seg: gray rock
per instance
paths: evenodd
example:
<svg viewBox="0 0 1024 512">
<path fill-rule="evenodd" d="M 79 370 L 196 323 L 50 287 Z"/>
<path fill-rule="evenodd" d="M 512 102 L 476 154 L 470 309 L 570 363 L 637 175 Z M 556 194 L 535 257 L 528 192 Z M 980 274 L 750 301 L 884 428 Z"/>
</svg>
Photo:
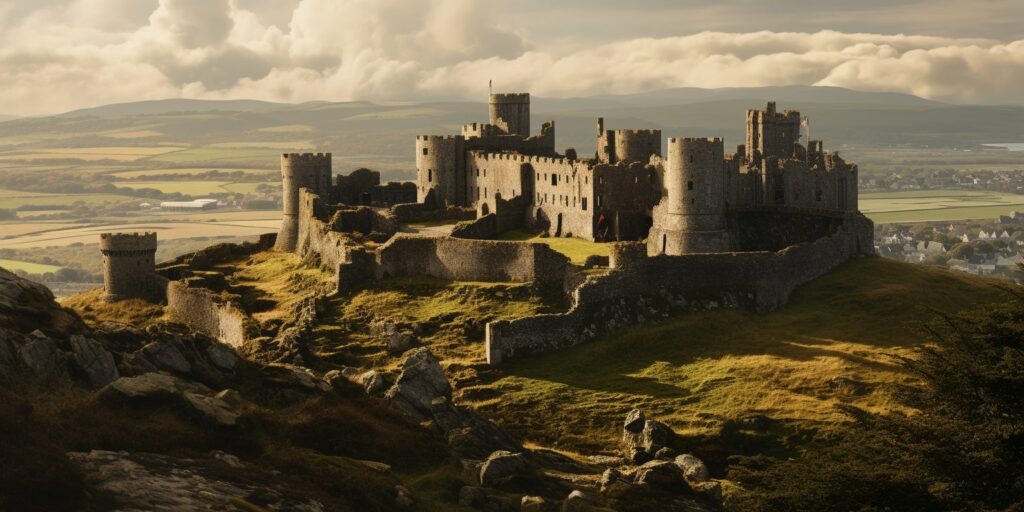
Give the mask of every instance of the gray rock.
<svg viewBox="0 0 1024 512">
<path fill-rule="evenodd" d="M 691 483 L 696 483 L 707 482 L 710 478 L 708 469 L 702 460 L 690 454 L 684 454 L 675 458 L 674 463 L 678 466 L 686 480 Z"/>
<path fill-rule="evenodd" d="M 151 362 L 141 352 L 137 351 L 126 355 L 122 358 L 121 365 L 121 373 L 131 375 L 139 375 L 159 371 L 159 369 Z"/>
<path fill-rule="evenodd" d="M 127 398 L 146 398 L 179 396 L 186 391 L 203 394 L 208 394 L 210 390 L 200 384 L 186 382 L 171 375 L 160 373 L 149 373 L 138 376 L 132 377 L 122 377 L 103 388 L 100 393 L 105 396 L 119 396 Z"/>
<path fill-rule="evenodd" d="M 233 350 L 228 346 L 218 342 L 211 342 L 205 349 L 207 357 L 212 364 L 221 370 L 232 371 L 238 363 L 239 358 Z"/>
<path fill-rule="evenodd" d="M 415 336 L 410 332 L 392 332 L 387 335 L 387 349 L 390 354 L 395 355 L 404 353 L 407 350 L 413 347 L 417 342 Z"/>
<path fill-rule="evenodd" d="M 503 450 L 492 453 L 482 464 L 480 470 L 479 478 L 481 485 L 491 487 L 506 479 L 522 475 L 527 472 L 528 466 L 526 459 L 522 453 L 515 453 Z"/>
<path fill-rule="evenodd" d="M 43 376 L 48 376 L 54 374 L 58 370 L 60 362 L 59 352 L 55 341 L 44 337 L 42 338 L 36 337 L 23 345 L 18 352 L 19 357 L 25 365 L 38 375 Z"/>
<path fill-rule="evenodd" d="M 159 369 L 179 373 L 188 373 L 192 369 L 191 365 L 176 345 L 168 342 L 153 342 L 148 344 L 141 349 L 142 354 L 154 365 Z"/>
<path fill-rule="evenodd" d="M 634 478 L 634 483 L 647 486 L 651 489 L 668 492 L 676 492 L 685 491 L 687 487 L 680 470 L 674 463 L 665 461 L 655 460 L 646 463 L 637 468 Z"/>
<path fill-rule="evenodd" d="M 536 496 L 522 496 L 520 503 L 520 512 L 545 512 L 551 509 L 552 504 L 550 503 L 542 497 Z"/>
<path fill-rule="evenodd" d="M 387 390 L 387 383 L 383 375 L 379 372 L 375 370 L 370 370 L 360 375 L 360 381 L 364 387 L 368 395 L 377 396 L 384 394 Z"/>
<path fill-rule="evenodd" d="M 277 370 L 277 374 L 284 378 L 286 383 L 311 390 L 327 391 L 331 391 L 331 385 L 308 368 L 294 365 L 275 363 L 265 367 L 270 370 Z"/>
<path fill-rule="evenodd" d="M 7 339 L 3 330 L 0 330 L 0 367 L 13 367 L 17 365 L 18 358 L 17 357 L 17 351 L 12 342 Z"/>
<path fill-rule="evenodd" d="M 723 498 L 722 489 L 720 482 L 714 481 L 707 481 L 703 482 L 691 483 L 692 490 L 705 495 L 712 499 L 720 502 Z"/>
<path fill-rule="evenodd" d="M 219 450 L 214 450 L 211 454 L 212 457 L 224 463 L 230 467 L 235 468 L 244 468 L 245 466 L 237 456 L 230 454 L 224 452 Z"/>
<path fill-rule="evenodd" d="M 578 490 L 573 490 L 562 503 L 562 512 L 594 512 L 610 510 L 600 507 L 601 502 L 599 497 L 589 492 Z"/>
<path fill-rule="evenodd" d="M 676 451 L 671 448 L 667 447 L 663 447 L 658 449 L 654 456 L 655 459 L 665 460 L 672 461 L 676 455 Z"/>
<path fill-rule="evenodd" d="M 444 372 L 439 362 L 427 348 L 423 347 L 408 353 L 401 364 L 401 372 L 395 383 L 387 392 L 385 396 L 398 408 L 411 417 L 421 420 L 431 417 L 436 403 L 436 399 L 441 398 L 450 401 L 452 389 Z"/>
<path fill-rule="evenodd" d="M 609 468 L 603 473 L 599 482 L 599 488 L 601 493 L 610 498 L 618 498 L 622 497 L 628 493 L 633 489 L 634 485 L 630 482 L 624 479 L 623 475 L 617 470 L 613 468 Z"/>
<path fill-rule="evenodd" d="M 215 397 L 186 391 L 182 395 L 186 403 L 212 423 L 221 426 L 235 426 L 240 415 L 225 401 Z"/>
<path fill-rule="evenodd" d="M 391 472 L 391 466 L 382 462 L 365 460 L 361 460 L 353 459 L 357 462 L 366 467 L 376 472 L 385 474 Z"/>
<path fill-rule="evenodd" d="M 91 385 L 95 388 L 104 386 L 118 379 L 119 375 L 114 358 L 99 342 L 79 335 L 74 335 L 69 339 L 72 351 L 72 359 L 76 365 L 86 377 Z"/>
<path fill-rule="evenodd" d="M 632 409 L 627 415 L 623 426 L 624 430 L 634 433 L 639 433 L 643 430 L 646 419 L 643 412 L 639 409 Z"/>
</svg>

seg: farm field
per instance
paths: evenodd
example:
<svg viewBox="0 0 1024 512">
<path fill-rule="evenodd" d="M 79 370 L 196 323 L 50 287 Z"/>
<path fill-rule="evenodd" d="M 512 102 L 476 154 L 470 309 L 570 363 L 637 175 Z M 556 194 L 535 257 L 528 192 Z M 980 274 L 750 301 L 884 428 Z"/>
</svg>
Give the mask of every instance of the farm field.
<svg viewBox="0 0 1024 512">
<path fill-rule="evenodd" d="M 29 262 L 5 259 L 0 259 L 0 267 L 10 271 L 22 270 L 30 274 L 44 274 L 48 272 L 56 272 L 62 268 L 58 266 L 41 264 Z"/>
<path fill-rule="evenodd" d="M 116 187 L 136 190 L 146 188 L 155 189 L 165 193 L 179 193 L 187 195 L 205 195 L 229 193 L 253 193 L 259 185 L 263 184 L 280 186 L 280 182 L 241 182 L 194 180 L 185 180 L 183 181 L 149 181 L 115 182 Z"/>
<path fill-rule="evenodd" d="M 988 219 L 1007 214 L 1015 209 L 1024 211 L 1024 195 L 1008 194 L 984 191 L 946 190 L 930 190 L 926 191 L 914 191 L 861 194 L 859 199 L 860 211 L 877 223 L 917 222 L 977 219 Z"/>
<path fill-rule="evenodd" d="M 56 206 L 63 207 L 70 206 L 79 201 L 86 203 L 121 202 L 139 199 L 127 195 L 107 194 L 28 194 L 30 195 L 0 196 L 0 209 L 16 209 L 23 206 Z"/>
<path fill-rule="evenodd" d="M 149 222 L 109 224 L 99 224 L 38 232 L 0 240 L 0 248 L 22 249 L 57 246 L 66 246 L 78 243 L 87 244 L 97 243 L 100 233 L 109 232 L 157 232 L 159 240 L 223 237 L 248 237 L 278 230 L 280 226 L 280 220 L 250 220 L 233 222 Z"/>
<path fill-rule="evenodd" d="M 160 176 L 177 175 L 188 176 L 201 174 L 216 170 L 224 172 L 237 172 L 239 171 L 252 174 L 266 174 L 275 176 L 279 173 L 278 169 L 235 168 L 201 167 L 191 167 L 189 168 L 159 169 L 150 169 L 123 171 L 111 173 L 109 176 L 120 179 L 128 179 L 141 178 L 149 176 Z"/>
<path fill-rule="evenodd" d="M 180 146 L 144 146 L 140 147 L 86 147 L 64 148 L 43 148 L 24 151 L 17 150 L 0 153 L 0 160 L 39 160 L 62 159 L 77 159 L 85 161 L 111 160 L 127 162 L 131 162 L 152 157 L 158 155 L 180 151 L 187 148 Z"/>
<path fill-rule="evenodd" d="M 15 222 L 13 221 L 0 223 L 0 239 L 4 239 L 31 234 L 77 227 L 82 227 L 83 223 L 61 222 Z"/>
</svg>

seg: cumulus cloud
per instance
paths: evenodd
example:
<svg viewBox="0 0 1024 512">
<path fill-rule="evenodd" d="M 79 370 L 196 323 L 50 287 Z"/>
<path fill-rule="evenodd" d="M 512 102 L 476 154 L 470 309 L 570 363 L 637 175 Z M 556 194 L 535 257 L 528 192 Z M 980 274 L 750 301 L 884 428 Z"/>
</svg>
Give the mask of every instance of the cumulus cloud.
<svg viewBox="0 0 1024 512">
<path fill-rule="evenodd" d="M 170 97 L 217 98 L 251 98 L 284 101 L 372 99 L 480 98 L 492 78 L 501 90 L 527 90 L 542 97 L 631 92 L 681 86 L 708 87 L 808 84 L 841 86 L 855 89 L 905 92 L 940 100 L 972 102 L 1021 102 L 1020 84 L 1024 82 L 1024 41 L 836 32 L 705 32 L 677 37 L 635 38 L 597 44 L 552 47 L 533 43 L 527 30 L 502 25 L 486 3 L 469 0 L 294 0 L 288 23 L 276 19 L 268 23 L 249 7 L 255 0 L 39 0 L 34 9 L 0 9 L 0 114 L 41 114 L 106 103 Z"/>
</svg>

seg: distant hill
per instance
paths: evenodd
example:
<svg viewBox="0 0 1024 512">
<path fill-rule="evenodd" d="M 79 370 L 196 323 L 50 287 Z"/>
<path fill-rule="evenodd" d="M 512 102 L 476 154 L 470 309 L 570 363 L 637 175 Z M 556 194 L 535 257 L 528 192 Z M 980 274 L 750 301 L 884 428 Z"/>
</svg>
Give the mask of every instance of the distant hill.
<svg viewBox="0 0 1024 512">
<path fill-rule="evenodd" d="M 11 120 L 16 119 L 20 116 L 6 115 L 0 114 L 0 122 L 8 121 Z"/>
<path fill-rule="evenodd" d="M 288 104 L 246 100 L 221 101 L 172 99 L 111 105 L 74 111 L 55 116 L 17 119 L 0 124 L 0 153 L 15 151 L 29 153 L 39 148 L 69 147 L 174 145 L 195 148 L 219 148 L 206 159 L 195 151 L 186 156 L 189 163 L 226 165 L 237 160 L 242 149 L 263 149 L 244 164 L 272 167 L 274 151 L 315 149 L 335 152 L 340 170 L 367 164 L 385 171 L 385 178 L 411 178 L 414 135 L 458 133 L 463 123 L 487 121 L 486 102 L 442 101 L 379 104 L 365 101 Z M 729 149 L 743 142 L 746 109 L 763 108 L 767 101 L 777 101 L 779 109 L 797 109 L 809 118 L 813 138 L 825 140 L 826 148 L 894 146 L 964 147 L 997 141 L 1024 141 L 1024 107 L 955 105 L 940 103 L 904 94 L 856 91 L 834 87 L 780 86 L 770 87 L 711 89 L 683 88 L 632 94 L 569 98 L 534 97 L 531 119 L 536 133 L 543 121 L 555 119 L 558 148 L 574 147 L 583 155 L 595 151 L 595 118 L 604 116 L 607 128 L 660 128 L 665 136 L 723 136 Z"/>
</svg>

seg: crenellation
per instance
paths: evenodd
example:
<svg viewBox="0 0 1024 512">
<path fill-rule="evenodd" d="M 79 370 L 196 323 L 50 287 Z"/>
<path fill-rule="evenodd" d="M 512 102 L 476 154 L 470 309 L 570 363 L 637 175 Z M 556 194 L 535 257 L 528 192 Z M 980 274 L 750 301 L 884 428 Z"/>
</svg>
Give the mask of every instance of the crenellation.
<svg viewBox="0 0 1024 512">
<path fill-rule="evenodd" d="M 162 292 L 162 279 L 156 274 L 155 255 L 157 248 L 157 234 L 154 232 L 136 233 L 101 233 L 100 238 L 100 249 L 103 256 L 104 280 L 104 300 L 115 301 L 131 299 L 141 299 L 158 303 Z"/>
</svg>

